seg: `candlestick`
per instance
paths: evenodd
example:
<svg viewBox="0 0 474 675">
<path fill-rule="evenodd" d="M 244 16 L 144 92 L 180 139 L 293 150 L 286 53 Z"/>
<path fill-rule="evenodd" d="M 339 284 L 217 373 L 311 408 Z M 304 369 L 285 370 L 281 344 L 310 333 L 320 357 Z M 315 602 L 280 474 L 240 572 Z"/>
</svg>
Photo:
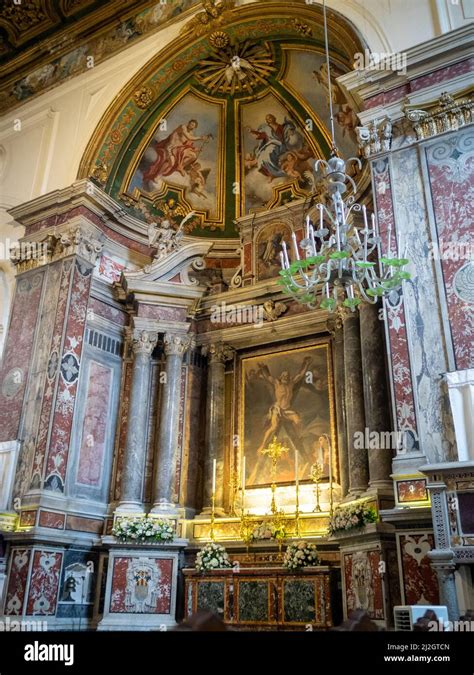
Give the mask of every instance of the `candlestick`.
<svg viewBox="0 0 474 675">
<path fill-rule="evenodd" d="M 307 216 L 306 221 L 306 238 L 309 239 L 310 233 L 310 220 L 309 216 Z"/>
<path fill-rule="evenodd" d="M 295 255 L 296 259 L 299 260 L 300 260 L 300 258 L 298 246 L 295 232 L 292 232 L 292 238 Z"/>
<path fill-rule="evenodd" d="M 246 461 L 245 454 L 242 458 L 241 473 L 241 488 L 242 492 L 241 499 L 241 504 L 242 514 L 244 513 L 245 501 L 245 490 L 246 468 Z"/>
<path fill-rule="evenodd" d="M 216 488 L 216 459 L 213 459 L 212 479 L 212 494 L 215 494 Z"/>
<path fill-rule="evenodd" d="M 298 452 L 295 447 L 295 477 L 296 499 L 296 512 L 295 516 L 296 518 L 296 534 L 299 538 L 300 533 L 299 522 L 299 469 Z"/>
</svg>

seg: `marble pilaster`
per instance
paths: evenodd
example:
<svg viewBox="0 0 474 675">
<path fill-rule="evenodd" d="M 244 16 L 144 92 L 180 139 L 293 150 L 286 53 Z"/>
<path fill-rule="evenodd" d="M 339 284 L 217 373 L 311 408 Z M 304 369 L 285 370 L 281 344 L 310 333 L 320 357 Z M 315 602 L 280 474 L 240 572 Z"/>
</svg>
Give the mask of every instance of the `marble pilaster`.
<svg viewBox="0 0 474 675">
<path fill-rule="evenodd" d="M 178 440 L 180 405 L 181 380 L 183 357 L 191 342 L 190 337 L 179 333 L 166 333 L 164 337 L 164 348 L 166 360 L 164 388 L 161 401 L 160 424 L 158 439 L 158 445 L 155 457 L 154 478 L 154 499 L 152 513 L 167 513 L 176 511 L 178 498 L 175 490 L 178 453 Z"/>
<path fill-rule="evenodd" d="M 362 303 L 359 307 L 361 347 L 365 413 L 365 423 L 370 435 L 375 431 L 379 440 L 372 444 L 379 447 L 368 447 L 369 483 L 370 488 L 392 490 L 392 482 L 390 478 L 393 452 L 396 448 L 392 447 L 391 423 L 387 390 L 384 353 L 385 349 L 382 332 L 382 322 L 379 317 L 379 304 Z"/>
<path fill-rule="evenodd" d="M 132 373 L 132 380 L 129 412 L 123 471 L 121 498 L 118 510 L 123 511 L 143 511 L 143 499 L 142 495 L 146 455 L 146 431 L 148 391 L 151 366 L 151 355 L 157 343 L 158 333 L 134 329 L 131 338 L 131 345 L 134 357 Z"/>
<path fill-rule="evenodd" d="M 225 449 L 224 426 L 224 395 L 225 373 L 225 362 L 232 358 L 234 351 L 226 344 L 212 344 L 205 350 L 208 355 L 207 406 L 206 423 L 206 451 L 204 469 L 203 502 L 203 513 L 209 513 L 211 509 L 212 495 L 212 472 L 214 458 L 216 461 L 216 480 L 215 511 L 217 515 L 224 515 L 224 453 Z"/>
<path fill-rule="evenodd" d="M 345 387 L 347 444 L 349 456 L 349 496 L 354 499 L 366 491 L 368 483 L 368 463 L 367 450 L 358 443 L 360 433 L 364 434 L 365 426 L 363 379 L 359 319 L 359 313 L 348 311 L 342 314 L 344 341 L 344 373 Z"/>
</svg>

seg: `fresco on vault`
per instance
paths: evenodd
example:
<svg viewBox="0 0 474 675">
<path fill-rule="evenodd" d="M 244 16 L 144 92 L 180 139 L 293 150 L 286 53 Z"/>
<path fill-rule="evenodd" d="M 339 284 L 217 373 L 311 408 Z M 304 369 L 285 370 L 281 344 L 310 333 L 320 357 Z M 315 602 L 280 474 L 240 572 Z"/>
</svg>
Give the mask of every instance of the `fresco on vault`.
<svg viewBox="0 0 474 675">
<path fill-rule="evenodd" d="M 220 106 L 202 100 L 191 94 L 187 94 L 158 124 L 157 129 L 144 151 L 128 186 L 128 193 L 136 190 L 148 194 L 163 194 L 169 186 L 183 189 L 185 197 L 192 207 L 202 211 L 207 209 L 210 218 L 218 218 L 220 202 L 221 163 L 218 159 L 221 140 Z"/>
<path fill-rule="evenodd" d="M 273 197 L 275 187 L 294 182 L 302 189 L 309 190 L 313 187 L 312 165 L 316 156 L 302 128 L 291 114 L 273 95 L 269 94 L 259 101 L 245 105 L 241 110 L 242 143 L 244 158 L 243 164 L 244 174 L 244 194 L 243 198 L 245 211 L 262 209 Z"/>
<path fill-rule="evenodd" d="M 326 129 L 330 129 L 329 94 L 327 68 L 324 56 L 313 52 L 300 50 L 288 50 L 288 57 L 289 65 L 284 79 L 285 87 L 295 94 L 305 106 L 310 111 L 324 123 Z M 336 142 L 342 156 L 348 158 L 352 156 L 358 156 L 357 139 L 355 129 L 358 124 L 357 116 L 348 103 L 344 94 L 337 82 L 337 78 L 346 72 L 332 62 L 331 67 L 332 101 L 334 113 Z"/>
</svg>

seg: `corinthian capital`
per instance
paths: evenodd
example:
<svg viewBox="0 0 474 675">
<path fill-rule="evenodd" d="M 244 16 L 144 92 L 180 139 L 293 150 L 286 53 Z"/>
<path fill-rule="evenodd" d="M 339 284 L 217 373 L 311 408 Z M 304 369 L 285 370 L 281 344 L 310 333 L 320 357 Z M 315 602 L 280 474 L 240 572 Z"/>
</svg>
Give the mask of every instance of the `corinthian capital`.
<svg viewBox="0 0 474 675">
<path fill-rule="evenodd" d="M 58 232 L 55 236 L 57 236 L 57 244 L 55 248 L 55 254 L 64 257 L 73 254 L 78 255 L 89 262 L 94 266 L 103 248 L 103 242 L 94 232 L 82 227 L 75 227 L 68 230 Z"/>
<path fill-rule="evenodd" d="M 209 356 L 209 363 L 225 363 L 225 361 L 232 359 L 234 354 L 234 350 L 227 344 L 218 343 L 214 344 L 206 345 L 203 349 L 203 354 Z"/>
<path fill-rule="evenodd" d="M 144 354 L 151 355 L 157 343 L 158 337 L 158 333 L 144 330 L 134 330 L 132 334 L 132 341 L 131 343 L 134 354 Z"/>
<path fill-rule="evenodd" d="M 191 338 L 185 335 L 166 333 L 164 337 L 164 350 L 166 356 L 173 355 L 183 356 L 189 347 L 191 343 Z"/>
</svg>

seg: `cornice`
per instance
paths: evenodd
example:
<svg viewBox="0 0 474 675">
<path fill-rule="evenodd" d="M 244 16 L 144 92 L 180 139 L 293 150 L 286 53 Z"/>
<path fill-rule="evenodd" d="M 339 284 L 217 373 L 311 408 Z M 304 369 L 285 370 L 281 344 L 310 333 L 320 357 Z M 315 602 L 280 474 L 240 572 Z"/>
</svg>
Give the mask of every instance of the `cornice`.
<svg viewBox="0 0 474 675">
<path fill-rule="evenodd" d="M 409 84 L 413 80 L 466 60 L 472 57 L 472 26 L 464 26 L 405 50 L 407 64 L 406 73 L 398 73 L 391 70 L 380 70 L 374 67 L 354 70 L 339 77 L 338 82 L 343 88 L 359 109 L 363 110 L 365 101 L 381 93 L 385 93 Z M 364 115 L 373 113 L 372 109 L 361 113 L 361 120 L 364 124 Z M 442 85 L 447 90 L 452 83 L 445 81 Z M 419 97 L 424 90 L 418 90 L 412 94 Z M 388 113 L 386 105 L 383 110 Z"/>
</svg>

